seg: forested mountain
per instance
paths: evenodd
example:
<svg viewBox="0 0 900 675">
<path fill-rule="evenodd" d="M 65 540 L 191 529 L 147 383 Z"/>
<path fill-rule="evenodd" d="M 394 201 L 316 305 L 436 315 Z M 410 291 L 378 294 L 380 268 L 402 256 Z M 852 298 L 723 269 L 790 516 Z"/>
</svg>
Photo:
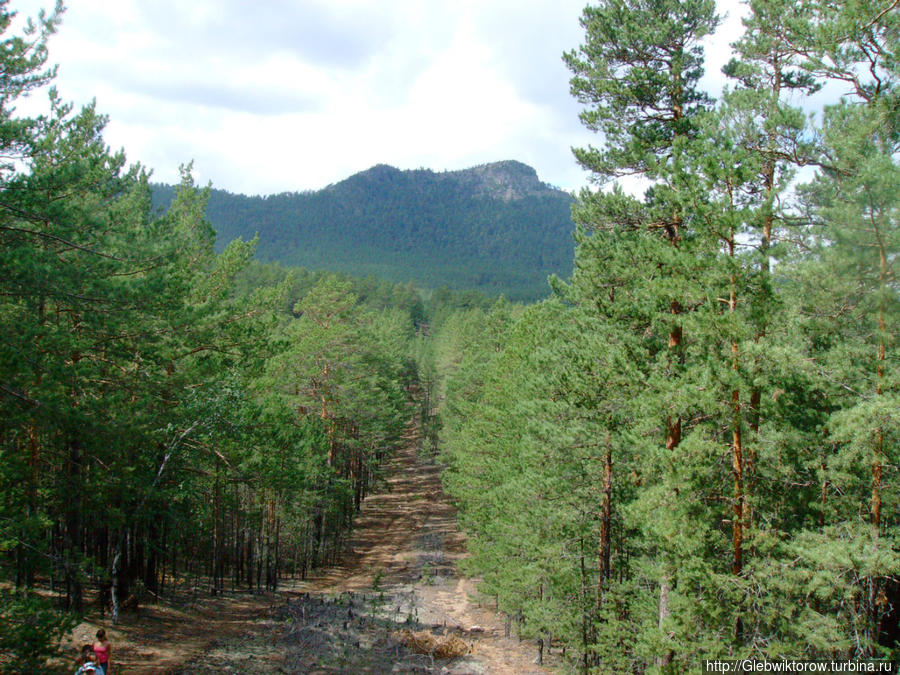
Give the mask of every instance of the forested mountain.
<svg viewBox="0 0 900 675">
<path fill-rule="evenodd" d="M 548 295 L 547 276 L 570 273 L 572 243 L 571 196 L 540 181 L 534 169 L 517 161 L 503 161 L 459 171 L 439 172 L 423 169 L 402 171 L 386 165 L 378 165 L 318 191 L 286 193 L 268 196 L 248 196 L 212 189 L 207 214 L 216 231 L 219 251 L 235 238 L 251 239 L 258 232 L 257 259 L 313 269 L 326 269 L 361 276 L 372 275 L 399 283 L 413 281 L 432 288 L 444 285 L 459 289 L 470 289 L 530 301 Z M 169 204 L 174 193 L 170 186 L 156 185 L 154 201 L 159 205 Z"/>
</svg>

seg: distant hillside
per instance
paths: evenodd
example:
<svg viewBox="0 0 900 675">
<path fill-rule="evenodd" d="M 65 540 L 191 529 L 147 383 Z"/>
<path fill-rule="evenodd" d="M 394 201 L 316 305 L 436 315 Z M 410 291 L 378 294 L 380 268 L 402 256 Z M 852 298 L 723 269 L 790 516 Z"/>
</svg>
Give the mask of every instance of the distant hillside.
<svg viewBox="0 0 900 675">
<path fill-rule="evenodd" d="M 318 191 L 250 197 L 213 189 L 207 215 L 218 233 L 217 244 L 222 247 L 237 236 L 247 239 L 259 233 L 258 259 L 314 269 L 327 269 L 362 276 L 372 275 L 396 282 L 414 281 L 429 287 L 447 286 L 458 289 L 476 289 L 489 294 L 504 293 L 513 300 L 532 300 L 548 295 L 546 277 L 552 273 L 567 275 L 571 270 L 573 251 L 570 195 L 541 182 L 534 169 L 517 161 L 503 161 L 459 171 L 437 173 L 426 169 L 402 171 L 386 165 L 378 165 Z M 155 201 L 163 206 L 171 200 L 173 188 L 156 185 Z"/>
</svg>

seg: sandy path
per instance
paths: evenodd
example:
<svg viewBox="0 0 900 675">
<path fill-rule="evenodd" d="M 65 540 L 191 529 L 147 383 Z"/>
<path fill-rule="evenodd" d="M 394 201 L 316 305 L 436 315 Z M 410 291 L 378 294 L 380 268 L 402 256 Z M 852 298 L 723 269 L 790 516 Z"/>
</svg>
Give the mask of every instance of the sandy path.
<svg viewBox="0 0 900 675">
<path fill-rule="evenodd" d="M 342 566 L 328 569 L 301 585 L 302 589 L 315 593 L 333 593 L 370 590 L 377 579 L 378 587 L 399 596 L 413 595 L 419 622 L 424 626 L 460 628 L 473 647 L 470 663 L 473 672 L 495 675 L 523 675 L 553 673 L 553 668 L 536 666 L 537 650 L 533 643 L 505 637 L 504 619 L 497 613 L 473 601 L 477 594 L 475 582 L 458 576 L 456 564 L 465 554 L 465 536 L 458 531 L 455 510 L 443 493 L 439 467 L 417 457 L 412 441 L 391 462 L 387 489 L 366 499 L 356 522 L 351 554 Z"/>
</svg>

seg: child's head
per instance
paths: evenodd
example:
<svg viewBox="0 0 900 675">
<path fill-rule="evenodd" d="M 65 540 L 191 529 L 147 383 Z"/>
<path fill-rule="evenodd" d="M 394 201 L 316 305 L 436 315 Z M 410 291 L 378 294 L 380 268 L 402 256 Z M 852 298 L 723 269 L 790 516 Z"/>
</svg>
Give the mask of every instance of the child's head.
<svg viewBox="0 0 900 675">
<path fill-rule="evenodd" d="M 105 630 L 101 628 L 97 630 L 96 636 L 97 640 L 102 642 L 106 640 L 106 634 Z"/>
<path fill-rule="evenodd" d="M 86 644 L 82 646 L 78 660 L 77 660 L 79 664 L 83 664 L 89 661 L 94 661 L 96 657 L 93 648 L 93 646 L 89 644 Z"/>
</svg>

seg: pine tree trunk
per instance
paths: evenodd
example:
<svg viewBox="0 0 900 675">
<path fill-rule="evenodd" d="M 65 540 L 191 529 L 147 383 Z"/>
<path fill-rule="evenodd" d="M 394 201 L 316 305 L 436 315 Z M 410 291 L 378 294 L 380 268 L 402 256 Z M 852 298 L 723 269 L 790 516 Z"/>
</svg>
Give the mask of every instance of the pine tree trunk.
<svg viewBox="0 0 900 675">
<path fill-rule="evenodd" d="M 754 341 L 758 343 L 765 337 L 768 327 L 767 303 L 771 273 L 769 255 L 775 218 L 772 208 L 772 201 L 775 190 L 775 178 L 776 164 L 774 159 L 768 157 L 763 166 L 762 177 L 766 200 L 766 209 L 763 220 L 762 234 L 760 244 L 760 274 L 764 305 Z M 761 387 L 754 383 L 750 392 L 748 425 L 755 435 L 749 446 L 743 454 L 742 480 L 743 488 L 742 519 L 744 534 L 750 531 L 752 523 L 752 497 L 755 493 L 756 462 L 757 458 L 754 446 L 758 443 L 762 421 L 761 407 L 762 395 Z M 782 75 L 776 54 L 774 64 L 775 80 L 773 84 L 773 100 L 777 101 L 780 95 Z M 777 143 L 777 133 L 773 130 L 768 133 L 767 143 L 770 151 L 775 151 Z"/>
<path fill-rule="evenodd" d="M 733 552 L 732 571 L 734 575 L 740 575 L 742 570 L 743 546 L 744 505 L 743 482 L 743 456 L 741 420 L 741 407 L 739 391 L 735 390 L 732 393 L 732 410 L 733 414 L 732 429 L 732 469 L 734 486 L 733 499 Z"/>
<path fill-rule="evenodd" d="M 884 454 L 884 432 L 880 424 L 876 431 L 873 464 L 872 499 L 872 522 L 877 531 L 881 528 L 882 510 L 882 498 L 881 494 Z M 883 392 L 884 366 L 886 351 L 884 336 L 886 329 L 886 324 L 883 311 L 879 311 L 878 318 L 878 324 L 880 333 L 877 356 L 876 377 L 876 395 L 881 396 Z M 886 270 L 886 260 L 883 248 L 881 258 L 882 286 L 885 282 Z"/>
<path fill-rule="evenodd" d="M 68 609 L 76 613 L 83 612 L 83 590 L 81 580 L 81 563 L 83 536 L 82 494 L 84 489 L 82 482 L 82 457 L 80 440 L 72 438 L 67 442 L 67 482 L 66 487 L 68 495 L 66 502 L 66 550 L 65 573 L 67 594 L 66 603 Z"/>
<path fill-rule="evenodd" d="M 665 623 L 670 615 L 669 601 L 670 583 L 670 577 L 668 571 L 664 571 L 661 577 L 660 582 L 658 616 L 658 626 L 661 631 L 664 630 Z M 656 667 L 662 668 L 670 664 L 674 656 L 673 651 L 669 649 L 656 658 Z"/>
<path fill-rule="evenodd" d="M 211 595 L 216 595 L 218 590 L 218 576 L 219 566 L 220 544 L 221 535 L 220 530 L 220 467 L 218 455 L 215 455 L 215 474 L 213 496 L 213 533 L 211 569 L 210 571 L 212 579 L 211 590 Z"/>
<path fill-rule="evenodd" d="M 598 574 L 597 603 L 598 610 L 602 603 L 610 573 L 611 543 L 611 503 L 612 469 L 611 439 L 607 434 L 604 458 L 603 497 L 601 510 L 600 531 L 600 548 L 598 554 L 599 569 Z"/>
<path fill-rule="evenodd" d="M 111 616 L 112 625 L 117 625 L 119 614 L 119 604 L 118 600 L 119 582 L 119 567 L 121 552 L 121 546 L 117 545 L 113 558 L 111 568 L 111 603 L 112 607 Z"/>
<path fill-rule="evenodd" d="M 591 640 L 591 626 L 596 614 L 590 610 L 587 569 L 584 537 L 579 538 L 580 563 L 581 599 L 582 603 L 581 622 L 582 655 L 581 662 L 582 674 L 586 673 L 589 656 Z M 509 638 L 510 622 L 509 616 L 507 613 L 506 620 L 505 637 Z M 599 607 L 600 600 L 599 596 L 595 607 Z"/>
<path fill-rule="evenodd" d="M 733 516 L 733 548 L 732 571 L 734 575 L 740 575 L 743 567 L 744 509 L 744 470 L 742 424 L 742 409 L 739 390 L 735 388 L 731 395 L 732 429 Z M 733 316 L 737 309 L 737 301 L 736 278 L 733 274 L 730 279 L 731 287 L 729 299 L 729 311 Z M 731 344 L 732 371 L 736 374 L 739 370 L 739 348 L 737 340 L 733 338 Z M 735 248 L 734 232 L 729 242 L 729 254 L 733 259 Z"/>
</svg>

